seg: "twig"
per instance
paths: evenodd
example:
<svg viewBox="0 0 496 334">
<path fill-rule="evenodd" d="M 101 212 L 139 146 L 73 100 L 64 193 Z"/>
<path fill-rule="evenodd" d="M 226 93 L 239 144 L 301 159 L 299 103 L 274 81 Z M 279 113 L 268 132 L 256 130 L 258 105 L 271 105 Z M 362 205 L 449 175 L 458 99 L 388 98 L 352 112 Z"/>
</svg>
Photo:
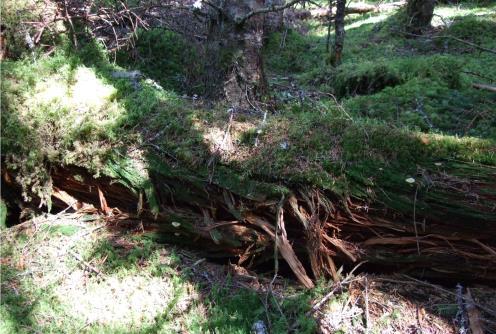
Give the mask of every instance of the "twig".
<svg viewBox="0 0 496 334">
<path fill-rule="evenodd" d="M 367 334 L 369 331 L 369 309 L 368 290 L 368 280 L 366 275 L 365 277 L 365 313 L 366 319 L 365 333 Z"/>
<path fill-rule="evenodd" d="M 479 77 L 484 79 L 489 80 L 492 82 L 496 81 L 496 79 L 494 78 L 489 77 L 482 75 L 482 74 L 471 71 L 460 71 L 463 73 Z"/>
<path fill-rule="evenodd" d="M 418 232 L 417 228 L 416 215 L 416 207 L 417 195 L 419 187 L 419 185 L 417 185 L 415 192 L 414 198 L 413 209 L 413 223 L 416 241 L 416 243 L 418 255 L 420 255 L 420 246 Z"/>
<path fill-rule="evenodd" d="M 99 270 L 93 266 L 89 263 L 85 261 L 84 260 L 80 255 L 71 250 L 68 251 L 68 252 L 81 263 L 87 268 L 98 275 L 103 275 L 100 270 Z"/>
<path fill-rule="evenodd" d="M 334 294 L 335 293 L 342 288 L 342 286 L 351 282 L 353 273 L 363 264 L 367 261 L 363 261 L 353 268 L 353 269 L 346 277 L 344 280 L 334 283 L 335 287 L 318 302 L 304 315 L 309 316 L 311 315 L 322 307 Z"/>
<path fill-rule="evenodd" d="M 78 45 L 77 40 L 76 33 L 71 17 L 68 12 L 67 3 L 67 2 L 68 1 L 64 0 L 64 4 L 65 14 L 67 20 L 71 28 L 71 29 L 73 40 L 74 45 L 77 49 Z"/>
<path fill-rule="evenodd" d="M 269 287 L 267 291 L 265 301 L 265 305 L 268 305 L 269 294 L 271 296 L 281 316 L 287 320 L 278 302 L 273 293 L 273 285 L 278 275 L 279 265 L 278 258 L 279 236 L 281 232 L 281 225 L 283 222 L 283 209 L 282 209 L 284 202 L 284 195 L 283 195 L 277 207 L 276 216 L 276 225 L 274 243 L 274 275 L 272 279 L 269 284 Z M 269 324 L 269 329 L 271 326 L 271 324 L 267 309 L 266 308 L 268 322 Z"/>
<path fill-rule="evenodd" d="M 480 50 L 495 54 L 496 54 L 496 50 L 491 49 L 483 47 L 477 44 L 467 41 L 461 39 L 450 35 L 427 36 L 402 31 L 395 30 L 398 32 L 404 35 L 421 38 L 430 39 L 444 39 L 442 38 L 450 39 L 454 40 L 463 44 L 465 44 Z"/>
</svg>

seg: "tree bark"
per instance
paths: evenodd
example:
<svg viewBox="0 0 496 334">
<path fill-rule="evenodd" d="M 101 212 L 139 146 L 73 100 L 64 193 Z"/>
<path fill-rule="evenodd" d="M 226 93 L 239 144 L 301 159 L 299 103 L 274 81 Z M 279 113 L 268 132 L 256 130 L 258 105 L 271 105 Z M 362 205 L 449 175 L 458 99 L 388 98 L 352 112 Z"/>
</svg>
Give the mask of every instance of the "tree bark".
<svg viewBox="0 0 496 334">
<path fill-rule="evenodd" d="M 430 27 L 431 21 L 433 17 L 435 4 L 435 0 L 409 0 L 407 4 L 407 32 L 415 34 L 420 34 L 426 29 Z"/>
<path fill-rule="evenodd" d="M 242 1 L 227 1 L 224 7 L 219 10 L 211 9 L 209 17 L 209 29 L 206 48 L 207 60 L 207 77 L 206 84 L 218 91 L 222 90 L 228 103 L 235 109 L 252 109 L 256 101 L 260 100 L 267 92 L 267 84 L 263 66 L 262 52 L 264 29 L 264 15 L 257 15 L 239 24 L 239 18 L 256 9 L 263 8 L 263 0 L 246 0 Z"/>
<path fill-rule="evenodd" d="M 331 58 L 331 63 L 333 66 L 337 66 L 341 64 L 342 60 L 342 53 L 344 45 L 345 33 L 345 22 L 344 22 L 346 11 L 345 12 L 346 6 L 346 0 L 337 0 L 336 6 L 335 27 L 335 41 L 334 45 L 333 54 Z"/>
</svg>

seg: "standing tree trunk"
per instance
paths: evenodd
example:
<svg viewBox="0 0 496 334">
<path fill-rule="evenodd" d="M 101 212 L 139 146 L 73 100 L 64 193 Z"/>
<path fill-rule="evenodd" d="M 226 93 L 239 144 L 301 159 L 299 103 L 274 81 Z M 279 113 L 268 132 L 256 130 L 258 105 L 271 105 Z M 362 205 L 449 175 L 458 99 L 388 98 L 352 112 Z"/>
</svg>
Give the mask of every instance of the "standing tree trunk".
<svg viewBox="0 0 496 334">
<path fill-rule="evenodd" d="M 248 109 L 253 108 L 254 103 L 267 93 L 267 85 L 263 66 L 262 53 L 264 26 L 264 15 L 257 15 L 239 24 L 239 18 L 252 11 L 263 7 L 264 2 L 260 0 L 244 0 L 242 1 L 227 1 L 222 8 L 211 10 L 209 17 L 209 30 L 206 49 L 207 57 L 207 77 L 206 84 L 218 93 L 221 89 L 232 108 L 239 109 Z"/>
<path fill-rule="evenodd" d="M 407 25 L 406 27 L 408 32 L 414 34 L 421 34 L 424 30 L 430 26 L 434 11 L 435 3 L 436 0 L 409 0 L 407 6 Z"/>
<path fill-rule="evenodd" d="M 333 54 L 331 57 L 331 62 L 332 66 L 337 66 L 341 64 L 342 58 L 342 51 L 344 46 L 345 30 L 345 24 L 344 20 L 345 18 L 346 0 L 337 0 L 336 5 L 335 28 L 335 41 L 334 45 Z"/>
</svg>

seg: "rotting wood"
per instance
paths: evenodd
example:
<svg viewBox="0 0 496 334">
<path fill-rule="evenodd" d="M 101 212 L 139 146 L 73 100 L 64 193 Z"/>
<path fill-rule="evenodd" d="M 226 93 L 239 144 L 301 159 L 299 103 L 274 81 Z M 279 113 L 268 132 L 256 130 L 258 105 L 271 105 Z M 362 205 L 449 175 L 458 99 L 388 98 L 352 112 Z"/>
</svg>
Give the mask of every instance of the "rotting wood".
<svg viewBox="0 0 496 334">
<path fill-rule="evenodd" d="M 100 188 L 101 187 L 97 187 L 100 204 L 101 209 L 104 214 L 108 216 L 110 214 L 111 210 L 108 206 L 107 202 L 103 193 Z"/>
<path fill-rule="evenodd" d="M 468 287 L 464 297 L 469 320 L 469 324 L 472 334 L 484 334 L 484 332 L 481 317 L 476 305 L 474 301 L 469 288 Z"/>
<path fill-rule="evenodd" d="M 71 196 L 66 192 L 61 190 L 56 187 L 54 187 L 52 192 L 52 196 L 60 200 L 65 203 L 68 207 L 69 208 L 73 208 L 71 209 L 76 210 L 83 206 L 81 204 L 78 200 Z"/>
<path fill-rule="evenodd" d="M 296 255 L 288 239 L 283 218 L 281 216 L 279 229 L 280 231 L 278 248 L 282 256 L 287 262 L 299 280 L 305 287 L 309 288 L 313 288 L 314 286 L 313 282 L 308 276 L 302 264 Z"/>
<path fill-rule="evenodd" d="M 278 239 L 279 252 L 303 285 L 309 287 L 313 285 L 312 279 L 324 275 L 338 279 L 338 266 L 350 267 L 363 260 L 368 261 L 367 267 L 376 270 L 393 270 L 424 278 L 451 279 L 496 283 L 496 227 L 493 223 L 496 213 L 481 205 L 493 203 L 491 170 L 486 178 L 479 174 L 470 189 L 479 196 L 479 204 L 466 212 L 457 210 L 457 216 L 443 212 L 459 205 L 465 205 L 465 197 L 457 195 L 452 187 L 445 195 L 443 203 L 431 198 L 429 211 L 418 210 L 418 216 L 428 220 L 418 229 L 420 251 L 418 255 L 411 218 L 370 208 L 368 213 L 363 212 L 360 204 L 348 198 L 348 212 L 338 198 L 315 188 L 301 188 L 288 194 L 281 208 L 285 212 Z M 153 214 L 145 199 L 141 201 L 141 211 L 138 217 L 139 191 L 132 191 L 113 179 L 102 177 L 96 179 L 81 169 L 69 167 L 54 169 L 52 176 L 54 186 L 76 199 L 100 207 L 100 191 L 103 195 L 110 210 L 119 214 L 111 218 L 122 227 L 135 228 L 143 222 L 145 230 L 157 232 L 167 242 L 194 247 L 203 251 L 207 258 L 239 258 L 238 263 L 250 266 L 269 262 L 273 257 L 276 234 L 277 210 L 278 201 L 251 194 L 250 199 L 206 179 L 196 179 L 180 174 L 156 174 L 153 179 L 160 207 L 158 214 Z M 431 188 L 427 195 L 432 197 L 438 192 L 445 194 L 443 189 Z M 442 207 L 448 197 L 450 207 Z M 313 277 L 306 272 L 310 267 Z M 425 200 L 419 196 L 419 202 Z"/>
</svg>

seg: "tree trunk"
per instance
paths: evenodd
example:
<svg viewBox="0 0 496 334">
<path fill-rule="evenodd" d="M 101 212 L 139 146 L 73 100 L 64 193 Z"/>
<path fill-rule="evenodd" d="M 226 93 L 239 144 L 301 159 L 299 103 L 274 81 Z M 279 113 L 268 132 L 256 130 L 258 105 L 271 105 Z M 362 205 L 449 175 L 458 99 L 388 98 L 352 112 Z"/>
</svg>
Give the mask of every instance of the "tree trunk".
<svg viewBox="0 0 496 334">
<path fill-rule="evenodd" d="M 263 7 L 263 1 L 246 0 L 242 1 L 229 1 L 221 11 L 211 11 L 206 51 L 208 60 L 206 72 L 211 74 L 207 78 L 206 84 L 218 91 L 222 89 L 226 99 L 233 109 L 252 109 L 257 101 L 267 93 L 267 83 L 263 67 L 262 52 L 264 29 L 264 15 L 258 15 L 251 18 L 241 25 L 236 22 L 238 18 L 253 10 Z"/>
<path fill-rule="evenodd" d="M 407 31 L 413 34 L 420 34 L 426 29 L 430 27 L 431 21 L 433 17 L 434 9 L 436 0 L 408 0 L 407 9 Z"/>
<path fill-rule="evenodd" d="M 332 66 L 337 66 L 341 64 L 342 60 L 342 53 L 344 45 L 345 33 L 345 24 L 344 20 L 345 18 L 346 0 L 337 0 L 336 8 L 335 25 L 335 41 L 334 45 L 333 54 L 331 58 L 331 62 Z"/>
</svg>

